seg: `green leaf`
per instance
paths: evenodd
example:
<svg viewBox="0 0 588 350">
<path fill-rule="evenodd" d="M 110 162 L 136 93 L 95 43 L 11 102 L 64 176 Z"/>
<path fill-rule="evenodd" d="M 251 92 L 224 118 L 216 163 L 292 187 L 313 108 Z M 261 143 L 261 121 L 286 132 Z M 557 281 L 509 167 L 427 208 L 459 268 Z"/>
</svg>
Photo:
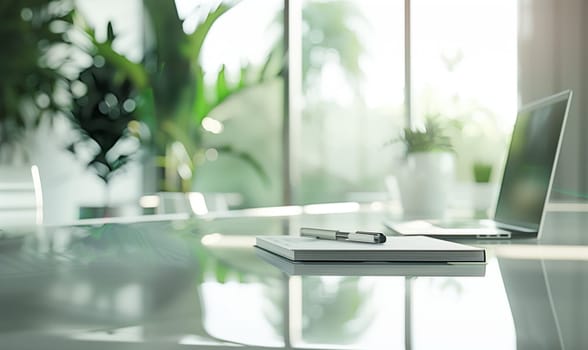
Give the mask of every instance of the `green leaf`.
<svg viewBox="0 0 588 350">
<path fill-rule="evenodd" d="M 213 147 L 220 153 L 228 154 L 242 160 L 243 161 L 253 168 L 255 172 L 259 175 L 263 182 L 267 185 L 271 183 L 270 177 L 268 175 L 261 164 L 250 154 L 246 152 L 240 151 L 235 149 L 230 145 L 222 145 Z"/>
<path fill-rule="evenodd" d="M 0 38 L 3 53 L 0 57 L 0 75 L 2 79 L 0 86 L 0 145 L 18 144 L 26 130 L 36 128 L 42 120 L 50 120 L 58 112 L 67 112 L 66 103 L 55 98 L 56 94 L 67 80 L 60 68 L 62 64 L 48 53 L 54 48 L 64 48 L 63 52 L 68 55 L 69 43 L 64 36 L 71 24 L 67 19 L 72 10 L 69 5 L 57 1 L 37 0 L 8 1 L 3 2 L 0 8 Z M 34 102 L 41 93 L 49 98 L 47 106 L 39 106 Z M 30 19 L 23 19 L 22 12 L 25 7 L 30 15 Z"/>
<path fill-rule="evenodd" d="M 108 21 L 107 28 L 107 42 L 111 43 L 114 41 L 115 37 L 115 35 L 112 23 L 111 21 Z"/>
<path fill-rule="evenodd" d="M 196 112 L 195 113 L 198 123 L 202 123 L 202 119 L 229 99 L 238 96 L 238 94 L 246 90 L 263 84 L 271 80 L 279 77 L 279 71 L 272 75 L 266 74 L 265 77 L 262 73 L 258 79 L 251 79 L 248 77 L 253 77 L 255 72 L 256 68 L 248 64 L 244 64 L 239 71 L 239 76 L 236 83 L 229 84 L 226 78 L 226 73 L 224 65 L 217 75 L 217 79 L 213 83 L 212 88 L 217 94 L 210 100 L 206 99 L 204 88 L 200 88 L 197 94 L 194 108 Z M 198 80 L 202 83 L 198 85 L 203 87 L 203 80 Z"/>
<path fill-rule="evenodd" d="M 453 152 L 453 146 L 450 137 L 446 134 L 445 125 L 441 120 L 439 116 L 427 116 L 425 123 L 425 128 L 422 130 L 419 129 L 405 128 L 402 133 L 401 137 L 397 140 L 404 143 L 406 154 L 420 152 L 428 152 L 432 151 L 443 152 Z"/>
<path fill-rule="evenodd" d="M 195 77 L 196 89 L 195 93 L 194 100 L 192 107 L 194 119 L 199 126 L 206 115 L 211 109 L 211 108 L 206 98 L 205 88 L 202 69 L 198 66 L 195 70 Z"/>
<path fill-rule="evenodd" d="M 214 273 L 215 271 L 215 274 L 217 282 L 221 283 L 225 283 L 227 281 L 228 271 L 229 270 L 226 266 L 219 264 L 217 264 Z"/>
<path fill-rule="evenodd" d="M 282 63 L 285 62 L 281 48 L 276 47 L 271 51 L 263 65 L 258 79 L 259 82 L 263 82 L 274 78 L 279 76 L 283 67 L 282 68 Z M 240 74 L 243 76 L 244 71 Z M 247 66 L 243 68 L 249 68 Z"/>
<path fill-rule="evenodd" d="M 159 119 L 175 118 L 175 112 L 181 102 L 179 100 L 185 94 L 194 92 L 194 85 L 192 73 L 192 60 L 185 50 L 189 44 L 188 36 L 183 32 L 183 22 L 180 18 L 174 1 L 144 0 L 144 5 L 152 27 L 150 31 L 155 35 L 154 47 L 146 52 L 144 61 L 145 67 L 149 67 L 150 81 L 154 94 Z"/>
<path fill-rule="evenodd" d="M 142 89 L 148 87 L 149 79 L 147 73 L 143 65 L 131 61 L 124 56 L 116 52 L 109 43 L 100 43 L 93 39 L 98 54 L 104 57 L 108 61 L 127 74 L 137 88 Z"/>
<path fill-rule="evenodd" d="M 145 87 L 147 88 L 140 89 L 138 94 L 137 101 L 137 114 L 141 119 L 147 126 L 149 130 L 154 131 L 156 130 L 157 121 L 155 107 L 155 103 L 153 91 L 150 87 Z"/>
<path fill-rule="evenodd" d="M 232 6 L 222 3 L 216 9 L 209 13 L 201 24 L 199 24 L 195 31 L 189 35 L 189 56 L 192 61 L 198 61 L 200 56 L 200 52 L 205 39 L 211 28 L 218 18 L 219 18 L 230 9 L 232 8 Z"/>
<path fill-rule="evenodd" d="M 217 75 L 216 84 L 216 97 L 217 101 L 221 101 L 225 99 L 231 92 L 228 86 L 226 79 L 225 71 L 227 67 L 223 64 Z"/>
</svg>

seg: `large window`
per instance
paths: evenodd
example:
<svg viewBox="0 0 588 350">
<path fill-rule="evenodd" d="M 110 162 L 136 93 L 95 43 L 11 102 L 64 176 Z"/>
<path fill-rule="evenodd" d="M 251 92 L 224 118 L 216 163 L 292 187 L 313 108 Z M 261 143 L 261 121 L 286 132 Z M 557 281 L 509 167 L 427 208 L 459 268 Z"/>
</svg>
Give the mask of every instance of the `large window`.
<svg viewBox="0 0 588 350">
<path fill-rule="evenodd" d="M 392 165 L 392 149 L 384 147 L 385 143 L 394 137 L 403 123 L 404 58 L 403 53 L 403 20 L 404 6 L 402 1 L 330 1 L 307 0 L 302 3 L 302 92 L 303 100 L 298 162 L 301 180 L 294 197 L 301 202 L 337 201 L 358 199 L 362 193 L 381 191 L 383 187 L 383 178 L 390 172 Z"/>
<path fill-rule="evenodd" d="M 300 185 L 295 187 L 295 198 L 302 202 L 378 199 L 385 191 L 384 178 L 402 165 L 400 145 L 383 146 L 397 137 L 409 118 L 417 127 L 427 115 L 438 115 L 455 127 L 451 131 L 458 158 L 458 181 L 471 181 L 473 164 L 481 162 L 499 168 L 506 143 L 517 110 L 517 20 L 517 3 L 510 1 L 431 1 L 427 0 L 393 1 L 307 0 L 302 5 L 302 94 L 303 98 L 299 149 L 294 160 L 300 173 Z M 404 59 L 408 49 L 410 69 L 406 72 Z M 410 89 L 412 99 L 406 102 L 405 89 Z M 408 103 L 410 116 L 405 108 Z"/>
<path fill-rule="evenodd" d="M 437 114 L 446 119 L 455 120 L 458 125 L 454 139 L 456 146 L 458 166 L 458 179 L 464 181 L 472 179 L 472 168 L 474 163 L 483 162 L 498 167 L 504 152 L 507 136 L 512 128 L 517 109 L 517 3 L 510 0 L 484 1 L 451 0 L 447 1 L 411 0 L 411 13 L 413 118 L 417 121 L 427 115 Z"/>
<path fill-rule="evenodd" d="M 517 104 L 517 3 L 507 0 L 391 0 L 315 0 L 285 1 L 243 0 L 239 1 L 179 0 L 164 3 L 152 0 L 118 2 L 109 0 L 107 6 L 87 0 L 74 1 L 79 17 L 74 26 L 84 22 L 86 34 L 96 34 L 86 42 L 86 60 L 78 70 L 105 61 L 118 72 L 112 73 L 132 79 L 140 99 L 130 105 L 143 108 L 134 117 L 149 128 L 151 138 L 144 149 L 155 154 L 151 162 L 140 159 L 126 172 L 117 172 L 104 190 L 102 181 L 83 164 L 76 164 L 81 176 L 73 175 L 68 196 L 75 205 L 128 202 L 144 192 L 165 191 L 195 191 L 237 194 L 242 207 L 278 205 L 284 202 L 284 188 L 289 187 L 294 204 L 337 201 L 386 199 L 385 178 L 401 165 L 401 146 L 393 142 L 410 119 L 416 126 L 426 115 L 437 114 L 460 125 L 453 134 L 457 148 L 460 181 L 470 181 L 472 164 L 479 161 L 498 165 L 515 115 Z M 41 163 L 41 172 L 48 175 L 45 188 L 52 189 L 67 181 L 65 176 L 51 174 L 70 168 L 43 148 L 32 159 Z M 142 187 L 137 178 L 144 172 L 176 176 L 164 184 L 154 181 Z M 286 73 L 299 82 L 299 99 L 288 99 Z M 39 135 L 39 140 L 54 138 L 56 153 L 67 153 L 64 138 Z M 289 117 L 299 127 L 288 136 L 284 132 Z M 283 153 L 284 144 L 294 145 L 291 154 Z M 294 176 L 284 176 L 288 163 Z M 210 24 L 210 31 L 194 32 Z M 60 197 L 48 190 L 47 198 Z M 284 13 L 294 15 L 284 22 Z M 289 41 L 284 41 L 284 33 L 289 33 Z M 153 108 L 145 113 L 146 104 Z"/>
</svg>

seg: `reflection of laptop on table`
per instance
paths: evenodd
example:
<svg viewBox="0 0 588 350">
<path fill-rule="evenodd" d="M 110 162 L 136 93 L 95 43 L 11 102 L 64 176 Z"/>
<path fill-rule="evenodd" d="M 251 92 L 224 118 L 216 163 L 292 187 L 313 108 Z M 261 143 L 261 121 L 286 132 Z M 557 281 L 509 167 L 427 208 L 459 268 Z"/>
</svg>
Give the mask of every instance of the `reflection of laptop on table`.
<svg viewBox="0 0 588 350">
<path fill-rule="evenodd" d="M 558 321 L 548 277 L 543 260 L 519 260 L 499 258 L 498 262 L 511 311 L 516 332 L 516 349 L 523 350 L 551 350 L 564 349 L 560 325 Z M 572 347 L 569 349 L 578 349 L 581 347 Z"/>
<path fill-rule="evenodd" d="M 565 91 L 533 103 L 521 109 L 517 116 L 508 153 L 493 219 L 489 220 L 461 222 L 447 222 L 422 220 L 385 224 L 393 231 L 402 235 L 425 235 L 450 238 L 486 238 L 537 237 L 541 231 L 546 203 L 548 199 L 554 174 L 563 132 L 572 94 L 571 91 Z"/>
</svg>

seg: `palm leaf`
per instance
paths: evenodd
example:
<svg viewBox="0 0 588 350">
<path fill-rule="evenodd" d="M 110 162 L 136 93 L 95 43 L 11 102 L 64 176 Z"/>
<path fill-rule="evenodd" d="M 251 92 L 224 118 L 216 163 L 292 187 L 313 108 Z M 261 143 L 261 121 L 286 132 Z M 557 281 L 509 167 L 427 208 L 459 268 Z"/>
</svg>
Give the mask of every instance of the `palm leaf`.
<svg viewBox="0 0 588 350">
<path fill-rule="evenodd" d="M 205 39 L 213 25 L 221 16 L 229 10 L 232 6 L 222 3 L 214 10 L 209 13 L 201 24 L 199 24 L 195 31 L 189 35 L 188 40 L 188 54 L 190 59 L 194 61 L 199 60 L 201 50 Z"/>
<path fill-rule="evenodd" d="M 216 99 L 217 101 L 221 101 L 225 99 L 226 97 L 230 95 L 231 91 L 227 83 L 225 71 L 226 71 L 226 66 L 223 64 L 217 75 L 216 82 Z"/>
<path fill-rule="evenodd" d="M 226 73 L 224 65 L 219 72 L 216 79 L 209 88 L 217 93 L 207 99 L 202 88 L 197 96 L 195 107 L 195 114 L 198 124 L 215 109 L 231 98 L 237 97 L 240 93 L 278 78 L 280 73 L 276 68 L 280 68 L 275 62 L 267 63 L 272 59 L 270 57 L 261 69 L 248 64 L 243 65 L 239 70 L 237 78 L 235 82 L 231 84 L 226 80 Z M 203 80 L 200 81 L 204 84 Z"/>
<path fill-rule="evenodd" d="M 140 89 L 147 87 L 149 82 L 149 77 L 142 64 L 130 61 L 129 59 L 115 51 L 110 43 L 101 43 L 92 38 L 94 44 L 96 49 L 96 53 L 104 57 L 108 61 L 110 62 L 119 69 L 127 74 L 137 88 Z"/>
<path fill-rule="evenodd" d="M 145 57 L 145 65 L 152 67 L 149 73 L 154 94 L 158 116 L 161 119 L 175 118 L 175 110 L 180 103 L 179 99 L 188 91 L 192 94 L 195 86 L 191 70 L 192 64 L 186 52 L 189 42 L 182 26 L 183 21 L 179 18 L 175 1 L 145 0 L 144 5 L 150 21 L 155 38 L 154 46 L 147 51 Z"/>
<path fill-rule="evenodd" d="M 202 70 L 199 66 L 196 69 L 195 76 L 196 89 L 192 108 L 193 114 L 191 120 L 195 120 L 199 126 L 204 118 L 212 108 L 207 99 L 206 94 L 206 88 L 204 84 L 204 79 Z"/>
<path fill-rule="evenodd" d="M 268 175 L 261 164 L 250 154 L 246 152 L 237 150 L 231 145 L 222 145 L 218 146 L 213 147 L 220 153 L 223 153 L 237 158 L 243 161 L 253 168 L 257 174 L 261 177 L 262 181 L 266 184 L 269 184 L 271 181 Z"/>
</svg>

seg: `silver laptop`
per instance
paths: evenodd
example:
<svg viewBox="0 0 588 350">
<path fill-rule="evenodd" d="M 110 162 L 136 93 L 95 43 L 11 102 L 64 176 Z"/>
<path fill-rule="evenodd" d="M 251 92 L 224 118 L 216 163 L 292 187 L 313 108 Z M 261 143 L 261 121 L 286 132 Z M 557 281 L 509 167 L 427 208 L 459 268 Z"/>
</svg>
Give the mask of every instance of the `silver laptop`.
<svg viewBox="0 0 588 350">
<path fill-rule="evenodd" d="M 568 90 L 532 103 L 524 107 L 518 112 L 507 156 L 497 201 L 492 219 L 473 221 L 430 221 L 420 220 L 394 223 L 390 222 L 384 223 L 395 233 L 403 235 L 427 235 L 443 238 L 492 238 L 505 239 L 515 237 L 539 237 L 546 207 L 553 180 L 563 133 L 573 93 Z"/>
</svg>

